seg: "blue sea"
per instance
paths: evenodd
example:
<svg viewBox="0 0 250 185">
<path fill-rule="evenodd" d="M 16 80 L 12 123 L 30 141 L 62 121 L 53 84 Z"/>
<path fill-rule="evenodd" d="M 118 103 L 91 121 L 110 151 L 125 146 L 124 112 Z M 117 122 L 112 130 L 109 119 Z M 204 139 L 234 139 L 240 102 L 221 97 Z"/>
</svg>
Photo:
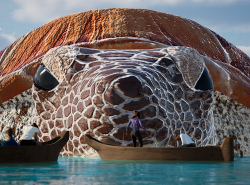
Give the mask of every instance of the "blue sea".
<svg viewBox="0 0 250 185">
<path fill-rule="evenodd" d="M 202 184 L 250 184 L 250 158 L 235 158 L 235 162 L 193 162 L 173 161 L 169 162 L 161 161 L 134 161 L 102 160 L 98 157 L 59 157 L 58 161 L 53 163 L 18 164 L 0 164 L 0 184 L 29 184 L 27 185 L 48 184 L 70 185 L 73 184 L 88 184 L 93 185 L 98 184 L 102 185 L 139 184 L 183 184 L 187 185 Z"/>
</svg>

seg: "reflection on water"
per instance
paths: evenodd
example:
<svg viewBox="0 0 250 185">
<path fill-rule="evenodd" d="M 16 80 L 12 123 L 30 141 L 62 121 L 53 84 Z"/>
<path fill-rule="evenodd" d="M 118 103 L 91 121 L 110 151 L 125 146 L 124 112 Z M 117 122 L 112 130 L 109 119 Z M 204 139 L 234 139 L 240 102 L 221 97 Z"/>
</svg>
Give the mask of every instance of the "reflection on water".
<svg viewBox="0 0 250 185">
<path fill-rule="evenodd" d="M 101 160 L 100 158 L 88 157 L 83 158 L 79 157 L 60 157 L 58 162 L 52 163 L 19 164 L 0 164 L 0 184 L 68 184 L 66 185 L 75 184 L 249 184 L 250 180 L 250 158 L 235 158 L 235 162 L 198 162 L 176 161 L 130 161 L 108 160 Z"/>
<path fill-rule="evenodd" d="M 17 182 L 36 182 L 43 178 L 45 178 L 48 180 L 56 180 L 60 179 L 62 180 L 67 178 L 68 177 L 61 172 L 66 171 L 62 168 L 61 168 L 57 161 L 52 163 L 28 163 L 22 164 L 24 163 L 6 164 L 0 164 L 0 180 L 1 180 L 0 184 L 6 181 L 8 181 L 7 182 L 11 180 L 12 183 Z"/>
<path fill-rule="evenodd" d="M 161 161 L 157 160 L 153 161 L 141 160 L 133 161 L 135 160 L 103 160 L 103 163 L 112 164 L 166 164 L 170 165 L 187 164 L 220 164 L 231 163 L 233 162 L 221 161 Z"/>
</svg>

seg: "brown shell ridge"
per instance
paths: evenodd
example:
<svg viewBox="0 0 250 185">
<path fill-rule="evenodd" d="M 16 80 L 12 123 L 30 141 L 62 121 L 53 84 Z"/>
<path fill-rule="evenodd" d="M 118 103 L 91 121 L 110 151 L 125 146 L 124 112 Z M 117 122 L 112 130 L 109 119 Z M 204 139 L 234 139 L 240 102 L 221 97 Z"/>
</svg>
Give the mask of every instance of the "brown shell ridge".
<svg viewBox="0 0 250 185">
<path fill-rule="evenodd" d="M 204 27 L 207 31 L 211 33 L 211 36 L 215 39 L 213 40 L 217 40 L 217 44 L 220 45 L 223 50 L 225 61 L 225 62 L 230 64 L 232 61 L 232 60 L 227 52 L 227 51 L 224 47 L 220 41 L 216 36 L 213 31 L 205 27 Z"/>
<path fill-rule="evenodd" d="M 19 60 L 15 58 L 15 51 L 20 48 L 25 39 L 28 35 L 29 33 L 25 35 L 24 36 L 17 40 L 7 48 L 3 54 L 0 59 L 1 68 L 0 69 L 0 74 L 2 78 L 4 76 L 2 72 L 6 69 L 8 71 L 8 69 L 15 70 L 21 69 L 17 67 L 16 66 L 14 62 L 10 63 L 9 61 L 13 58 L 16 60 Z M 24 52 L 20 54 L 21 57 Z M 8 75 L 10 72 L 7 72 Z"/>
<path fill-rule="evenodd" d="M 188 25 L 189 20 L 176 16 L 159 12 L 155 15 L 156 12 L 148 10 L 128 9 L 106 9 L 102 10 L 90 11 L 66 16 L 56 19 L 42 26 L 36 30 L 31 31 L 25 39 L 25 43 L 26 42 L 31 39 L 35 47 L 30 50 L 34 51 L 39 48 L 41 49 L 34 53 L 32 57 L 27 56 L 27 60 L 38 56 L 47 52 L 49 48 L 47 46 L 49 42 L 51 48 L 60 45 L 69 45 L 74 44 L 78 42 L 91 42 L 95 40 L 100 40 L 106 38 L 114 38 L 128 36 L 140 38 L 147 38 L 147 39 L 162 43 L 165 43 L 169 45 L 176 45 L 171 43 L 167 35 L 168 31 L 172 41 L 176 33 L 170 30 L 169 30 L 168 26 L 162 24 L 159 16 L 166 19 L 167 22 L 171 18 L 177 21 L 180 19 Z M 154 23 L 154 24 L 158 24 L 165 33 L 163 33 L 155 28 L 151 28 L 147 26 L 146 29 L 132 21 L 128 21 L 132 17 L 138 19 L 145 18 L 146 22 L 150 23 L 152 18 Z M 183 43 L 183 39 L 177 37 L 180 45 L 192 46 L 192 43 L 188 45 Z M 44 34 L 46 35 L 51 32 L 50 37 L 47 38 L 45 43 L 43 43 Z M 35 39 L 34 35 L 39 36 Z M 104 20 L 108 20 L 106 24 Z M 43 33 L 42 37 L 40 36 L 42 32 Z M 80 28 L 84 27 L 84 29 Z M 218 50 L 222 50 L 221 48 Z M 42 47 L 40 46 L 45 45 Z"/>
</svg>

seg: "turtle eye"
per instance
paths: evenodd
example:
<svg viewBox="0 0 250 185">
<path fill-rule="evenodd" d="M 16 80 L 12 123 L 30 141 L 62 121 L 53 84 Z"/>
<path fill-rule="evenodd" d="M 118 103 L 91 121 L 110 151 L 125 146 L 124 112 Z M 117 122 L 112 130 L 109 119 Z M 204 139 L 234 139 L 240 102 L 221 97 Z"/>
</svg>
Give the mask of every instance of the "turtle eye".
<svg viewBox="0 0 250 185">
<path fill-rule="evenodd" d="M 38 88 L 44 90 L 51 90 L 55 88 L 59 83 L 59 82 L 51 73 L 45 66 L 44 64 L 41 64 L 36 73 L 33 80 L 34 85 Z"/>
<path fill-rule="evenodd" d="M 200 90 L 204 90 L 202 91 L 208 90 L 212 90 L 213 88 L 213 82 L 211 77 L 207 68 L 205 67 L 201 76 L 197 82 L 195 86 L 195 89 Z"/>
</svg>

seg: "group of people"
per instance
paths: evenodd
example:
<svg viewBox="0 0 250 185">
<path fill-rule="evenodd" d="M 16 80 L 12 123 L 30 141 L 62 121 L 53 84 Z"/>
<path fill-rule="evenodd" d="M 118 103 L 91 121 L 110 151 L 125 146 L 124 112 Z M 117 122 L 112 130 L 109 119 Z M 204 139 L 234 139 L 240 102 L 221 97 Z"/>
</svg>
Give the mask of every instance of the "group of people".
<svg viewBox="0 0 250 185">
<path fill-rule="evenodd" d="M 12 135 L 13 131 L 11 127 L 6 127 L 3 133 L 3 137 L 0 141 L 0 145 L 3 146 L 40 146 L 41 144 L 38 140 L 38 134 L 39 130 L 37 124 L 35 123 L 31 124 L 33 125 L 28 125 L 23 128 L 23 134 L 20 139 L 18 144 L 13 138 Z"/>
<path fill-rule="evenodd" d="M 0 140 L 0 145 L 5 146 L 29 146 L 33 145 L 40 146 L 41 144 L 38 140 L 38 134 L 39 130 L 37 125 L 38 124 L 34 123 L 31 125 L 25 126 L 23 130 L 23 134 L 21 138 L 20 137 L 19 145 L 12 137 L 12 129 L 9 127 L 5 128 L 3 139 Z M 131 124 L 132 124 L 132 130 L 131 135 L 133 142 L 133 146 L 136 147 L 136 139 L 138 139 L 140 147 L 143 147 L 143 143 L 141 135 L 139 131 L 140 127 L 144 130 L 149 137 L 151 136 L 149 134 L 143 125 L 141 120 L 140 117 L 140 113 L 139 111 L 135 111 L 133 116 L 131 120 L 129 122 L 126 128 L 126 135 L 128 135 L 128 130 Z M 175 134 L 174 139 L 178 141 L 178 140 L 182 140 L 182 145 L 177 146 L 179 147 L 195 147 L 196 145 L 192 140 L 187 134 Z"/>
<path fill-rule="evenodd" d="M 140 147 L 143 147 L 143 143 L 141 135 L 139 130 L 140 128 L 141 127 L 147 134 L 150 138 L 150 136 L 147 131 L 143 125 L 141 120 L 140 117 L 140 112 L 136 111 L 135 111 L 133 116 L 131 120 L 129 122 L 126 128 L 126 135 L 128 135 L 128 130 L 131 124 L 132 124 L 132 130 L 131 135 L 133 142 L 133 147 L 136 147 L 136 139 L 138 139 Z M 182 145 L 177 146 L 179 147 L 195 147 L 196 145 L 190 137 L 186 134 L 182 134 L 176 133 L 174 137 L 175 140 L 177 141 L 181 140 L 182 141 Z"/>
</svg>

